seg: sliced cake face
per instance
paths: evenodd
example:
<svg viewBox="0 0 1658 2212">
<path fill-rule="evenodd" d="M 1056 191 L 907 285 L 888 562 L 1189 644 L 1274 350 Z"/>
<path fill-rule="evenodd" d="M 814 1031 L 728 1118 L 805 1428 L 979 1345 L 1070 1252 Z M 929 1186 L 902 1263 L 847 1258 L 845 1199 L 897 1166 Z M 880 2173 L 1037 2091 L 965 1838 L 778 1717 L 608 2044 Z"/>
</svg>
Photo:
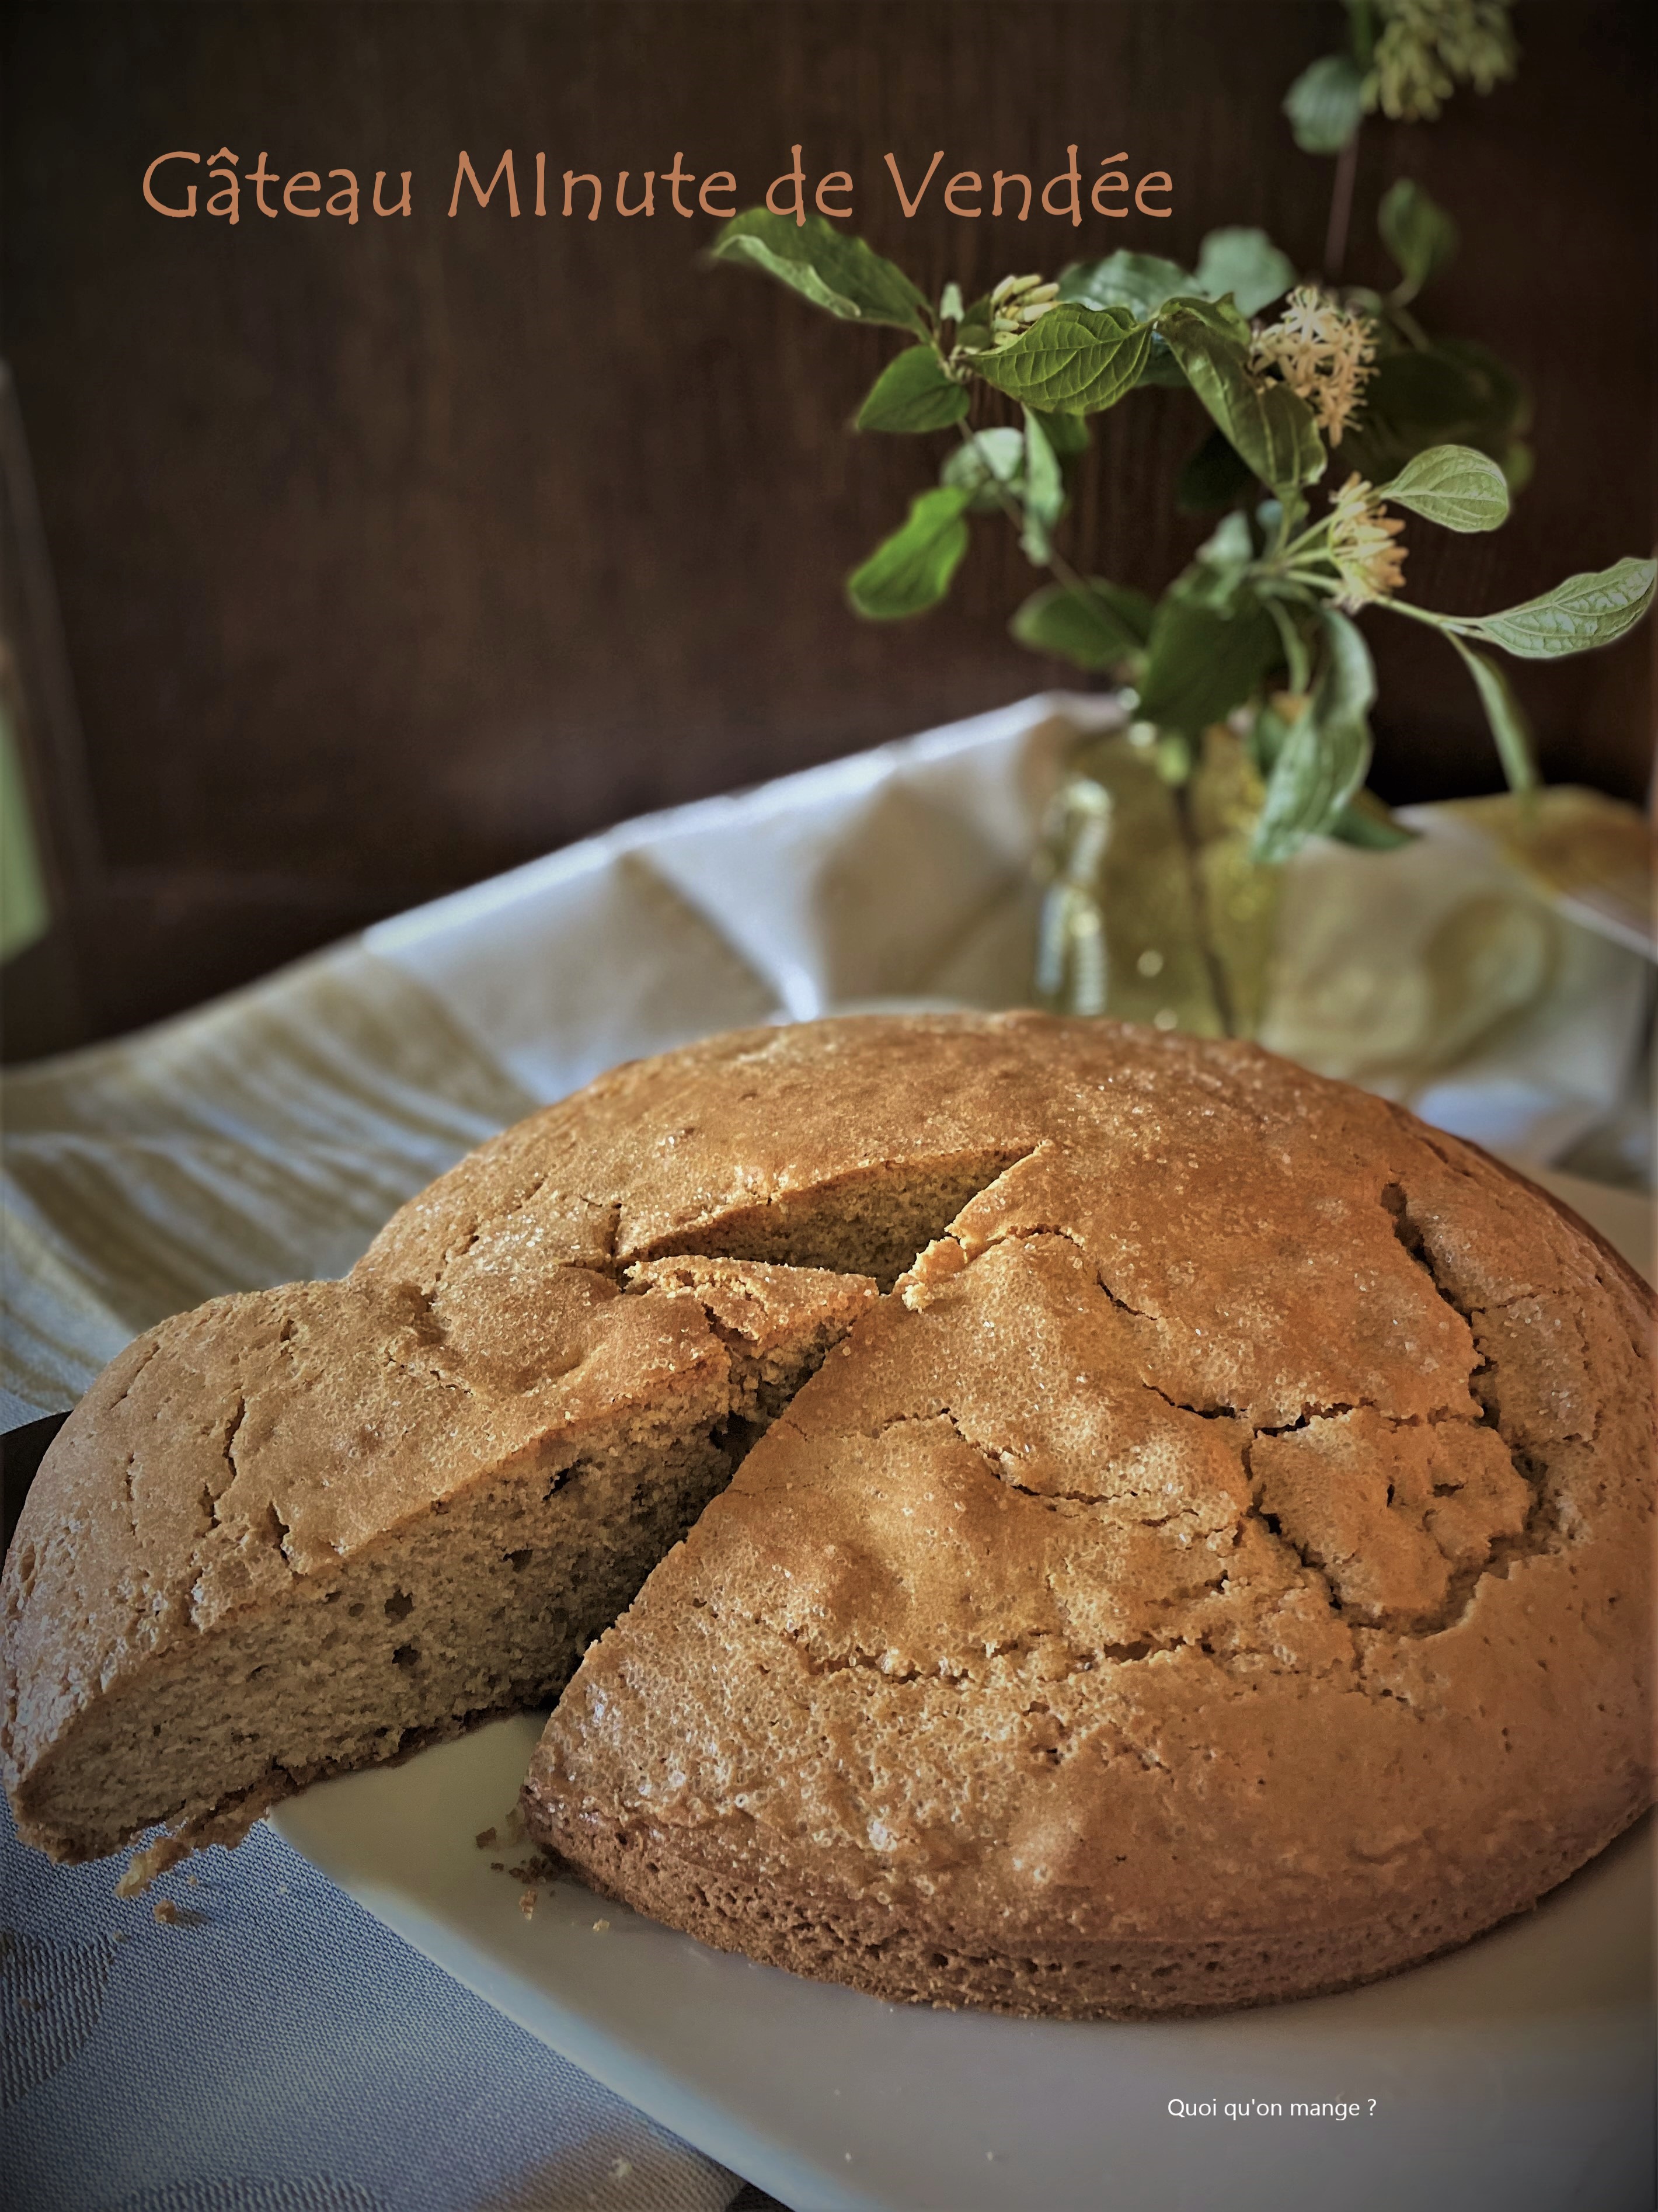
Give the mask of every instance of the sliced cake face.
<svg viewBox="0 0 1658 2212">
<path fill-rule="evenodd" d="M 268 1802 L 317 1773 L 389 1756 L 409 1740 L 548 1697 L 719 1487 L 756 1427 L 762 1371 L 792 1393 L 876 1290 L 855 1278 L 726 1262 L 708 1294 L 647 1277 L 622 1285 L 579 1268 L 558 1269 L 511 1333 L 460 1325 L 460 1300 L 422 1302 L 361 1282 L 314 1285 L 220 1301 L 150 1333 L 110 1369 L 63 1432 L 47 1487 L 29 1499 L 5 1585 L 15 1700 L 7 1720 L 20 1821 L 31 1838 L 63 1856 L 98 1856 L 155 1821 L 184 1820 L 190 1841 L 238 1833 Z"/>
<path fill-rule="evenodd" d="M 317 1773 L 390 1755 L 425 1735 L 550 1696 L 839 1334 L 966 1200 L 1034 1140 L 1035 1097 L 1016 1024 L 968 1022 L 748 1032 L 621 1070 L 486 1145 L 400 1211 L 348 1279 L 215 1301 L 147 1333 L 94 1383 L 37 1475 L 5 1573 L 1 1763 L 22 1833 L 59 1856 L 98 1856 L 160 1820 L 179 1826 L 165 1853 L 240 1833 L 265 1804 Z"/>
<path fill-rule="evenodd" d="M 1121 2016 L 1251 2002 L 1342 1986 L 1430 1955 L 1532 1901 L 1616 1834 L 1649 1801 L 1649 1589 L 1654 1426 L 1643 1294 L 1592 1237 L 1517 1180 L 1391 1109 L 1253 1055 L 1189 1047 L 1160 1065 L 1136 1038 L 1104 1083 L 1056 1084 L 1044 1139 L 991 1183 L 835 1350 L 576 1674 L 544 1735 L 525 1795 L 531 1830 L 598 1887 L 712 1942 L 893 1997 Z"/>
</svg>

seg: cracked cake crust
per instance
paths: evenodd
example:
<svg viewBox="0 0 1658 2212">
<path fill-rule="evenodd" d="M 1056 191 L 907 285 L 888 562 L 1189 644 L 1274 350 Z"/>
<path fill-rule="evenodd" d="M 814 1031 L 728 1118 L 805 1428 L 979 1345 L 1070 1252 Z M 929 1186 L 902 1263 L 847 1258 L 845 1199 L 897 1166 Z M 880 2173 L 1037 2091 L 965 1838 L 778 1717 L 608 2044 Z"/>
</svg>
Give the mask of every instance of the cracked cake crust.
<svg viewBox="0 0 1658 2212">
<path fill-rule="evenodd" d="M 5 1573 L 3 1764 L 22 1832 L 61 1856 L 106 1851 L 155 1820 L 176 1826 L 135 1878 L 197 1840 L 229 1839 L 285 1790 L 558 1691 L 597 1632 L 537 1750 L 525 1797 L 535 1833 L 600 1887 L 710 1942 L 891 1996 L 1048 2013 L 1131 2014 L 1244 2003 L 1344 1985 L 1430 1955 L 1536 1899 L 1649 1802 L 1650 1294 L 1583 1226 L 1515 1176 L 1392 1106 L 1240 1046 L 1022 1015 L 850 1020 L 738 1034 L 622 1069 L 487 1145 L 400 1211 L 348 1278 L 216 1301 L 141 1338 L 94 1385 L 37 1477 Z"/>
<path fill-rule="evenodd" d="M 1649 1802 L 1648 1595 L 1653 1433 L 1646 1291 L 1588 1231 L 1521 1179 L 1392 1107 L 1240 1048 L 1121 1034 L 1086 1050 L 1074 1033 L 1032 1054 L 1049 1103 L 1023 1125 L 1040 1131 L 849 1334 L 578 1672 L 543 1738 L 525 1793 L 531 1831 L 598 1888 L 715 1944 L 895 1998 L 1121 2017 L 1265 2001 L 1349 1985 L 1431 1955 L 1528 1904 L 1600 1849 Z"/>
</svg>

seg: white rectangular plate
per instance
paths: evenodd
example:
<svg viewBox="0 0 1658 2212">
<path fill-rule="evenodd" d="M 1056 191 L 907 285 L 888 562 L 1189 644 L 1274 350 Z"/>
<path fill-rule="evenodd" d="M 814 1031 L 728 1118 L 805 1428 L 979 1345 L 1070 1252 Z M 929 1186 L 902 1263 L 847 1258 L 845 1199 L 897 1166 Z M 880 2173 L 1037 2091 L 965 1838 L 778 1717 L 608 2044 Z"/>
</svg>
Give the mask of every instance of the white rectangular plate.
<svg viewBox="0 0 1658 2212">
<path fill-rule="evenodd" d="M 519 1884 L 489 1865 L 525 1852 L 476 1848 L 477 1832 L 505 1825 L 543 1721 L 534 1713 L 494 1723 L 404 1762 L 316 1785 L 274 1816 L 286 1839 L 412 1946 L 638 2107 L 801 2212 L 1283 2212 L 1326 2205 L 1359 2212 L 1648 2212 L 1653 2200 L 1653 1862 L 1648 1822 L 1527 1914 L 1441 1961 L 1343 1996 L 1212 2018 L 1146 2025 L 1024 2021 L 894 2006 L 714 1952 L 567 1883 L 542 1892 L 532 1919 L 519 1911 Z M 1549 1182 L 1641 1265 L 1649 1265 L 1649 1217 L 1638 1203 L 1552 1176 Z M 1296 2103 L 1356 2107 L 1348 2118 L 1296 2114 Z"/>
</svg>

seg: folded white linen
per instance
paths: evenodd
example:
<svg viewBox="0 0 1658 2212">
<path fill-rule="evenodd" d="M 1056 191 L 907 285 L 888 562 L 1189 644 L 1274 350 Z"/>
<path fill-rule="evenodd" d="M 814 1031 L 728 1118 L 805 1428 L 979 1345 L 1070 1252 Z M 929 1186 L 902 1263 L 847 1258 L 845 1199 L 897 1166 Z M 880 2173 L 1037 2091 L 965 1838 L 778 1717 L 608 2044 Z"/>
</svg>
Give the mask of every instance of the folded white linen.
<svg viewBox="0 0 1658 2212">
<path fill-rule="evenodd" d="M 1039 896 L 1029 864 L 1073 735 L 1121 721 L 1109 697 L 1045 695 L 755 788 L 641 818 L 394 919 L 244 990 L 135 1036 L 14 1072 L 6 1083 L 3 1286 L 7 1314 L 0 1427 L 70 1403 L 125 1340 L 160 1317 L 221 1291 L 343 1271 L 398 1204 L 494 1129 L 615 1064 L 724 1028 L 876 1004 L 1002 1006 L 1028 997 Z M 1400 1097 L 1440 1125 L 1541 1164 L 1612 1111 L 1625 1082 L 1644 1006 L 1645 968 L 1637 953 L 1567 921 L 1503 853 L 1446 809 L 1413 810 L 1420 842 L 1383 854 L 1316 841 L 1286 867 L 1264 1042 L 1315 1066 Z"/>
</svg>

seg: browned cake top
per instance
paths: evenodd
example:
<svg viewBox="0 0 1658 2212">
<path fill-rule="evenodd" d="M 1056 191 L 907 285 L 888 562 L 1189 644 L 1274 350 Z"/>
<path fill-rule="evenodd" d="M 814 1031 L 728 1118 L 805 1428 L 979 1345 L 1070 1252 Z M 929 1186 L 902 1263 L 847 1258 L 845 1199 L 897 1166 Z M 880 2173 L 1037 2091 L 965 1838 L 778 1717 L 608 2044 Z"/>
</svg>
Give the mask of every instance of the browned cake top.
<svg viewBox="0 0 1658 2212">
<path fill-rule="evenodd" d="M 929 1137 L 1009 1161 L 829 1358 L 580 1671 L 555 1717 L 531 1779 L 556 1836 L 630 1831 L 756 1894 L 878 1901 L 957 1932 L 1193 1935 L 1299 1914 L 1349 1916 L 1431 1883 L 1482 1881 L 1503 1857 L 1554 1863 L 1539 1838 L 1605 1839 L 1643 1792 L 1654 1409 L 1642 1289 L 1595 1238 L 1527 1184 L 1385 1103 L 1239 1047 L 1030 1019 L 781 1034 L 764 1051 L 780 1076 L 835 1090 L 819 1126 L 872 1160 Z M 759 1173 L 774 1190 L 812 1171 L 792 1115 Z M 686 1058 L 687 1091 L 707 1099 L 714 1068 Z M 677 1191 L 641 1217 L 665 1227 Z M 725 1158 L 754 1159 L 747 1127 Z"/>
<path fill-rule="evenodd" d="M 853 1020 L 743 1033 L 619 1070 L 488 1144 L 401 1211 L 347 1279 L 222 1300 L 150 1332 L 100 1379 L 55 1447 L 7 1568 L 8 1764 L 14 1773 L 100 1692 L 367 1545 L 518 1453 L 557 1456 L 730 1370 L 738 1335 L 762 1405 L 768 1313 L 836 1309 L 834 1289 L 786 1268 L 906 1277 L 809 1383 L 572 1685 L 537 1767 L 537 1785 L 571 1822 L 654 1823 L 695 1851 L 789 1887 L 928 1899 L 986 1926 L 1058 1913 L 1077 1929 L 1148 1915 L 1193 1924 L 1369 1883 L 1404 1885 L 1574 1820 L 1597 1832 L 1639 1787 L 1652 1412 L 1641 1290 L 1589 1234 L 1527 1185 L 1389 1105 L 1241 1047 L 1027 1016 Z"/>
</svg>

